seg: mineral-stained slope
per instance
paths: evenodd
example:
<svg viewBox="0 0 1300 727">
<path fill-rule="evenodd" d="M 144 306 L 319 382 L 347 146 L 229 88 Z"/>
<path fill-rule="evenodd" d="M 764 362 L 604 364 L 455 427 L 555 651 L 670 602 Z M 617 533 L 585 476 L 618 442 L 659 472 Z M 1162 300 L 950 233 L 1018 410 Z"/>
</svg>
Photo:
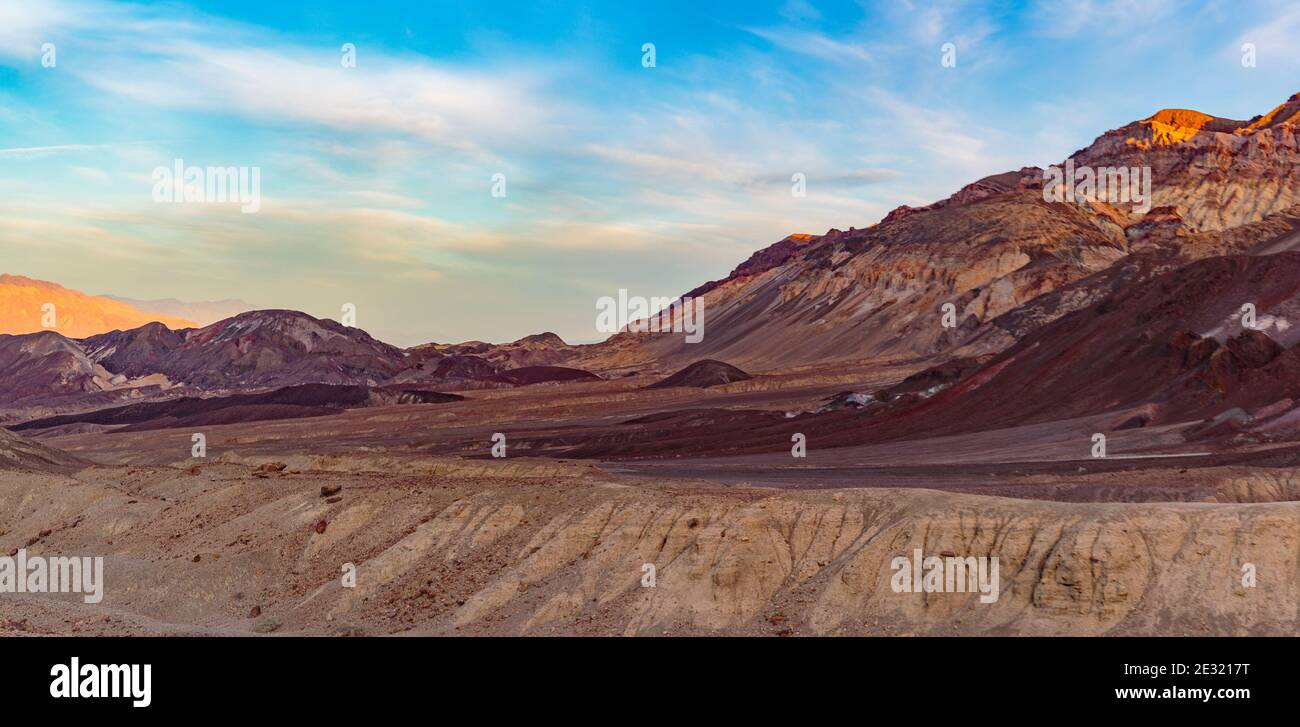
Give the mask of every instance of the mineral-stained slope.
<svg viewBox="0 0 1300 727">
<path fill-rule="evenodd" d="M 1300 393 L 1300 330 L 1291 324 L 1300 316 L 1300 253 L 1289 252 L 1257 257 L 1241 256 L 1204 259 L 1165 274 L 1143 285 L 1123 288 L 1098 303 L 1064 317 L 1029 334 L 1022 341 L 928 400 L 886 415 L 877 431 L 934 434 L 1003 427 L 1102 412 L 1136 410 L 1136 425 L 1197 420 L 1237 407 L 1254 410 L 1277 403 L 1285 412 Z M 1243 317 L 1244 305 L 1254 308 L 1252 328 Z"/>
<path fill-rule="evenodd" d="M 681 335 L 623 334 L 577 359 L 585 368 L 641 358 L 677 367 L 701 358 L 724 360 L 745 369 L 758 371 L 810 363 L 894 355 L 917 356 L 934 354 L 958 343 L 965 329 L 941 326 L 942 305 L 951 302 L 957 326 L 995 317 L 1057 287 L 1108 267 L 1127 252 L 1124 235 L 1096 226 L 1091 215 L 1077 206 L 1045 203 L 1038 193 L 1006 190 L 973 202 L 909 216 L 864 230 L 831 233 L 806 244 L 779 266 L 741 266 L 729 279 L 710 285 L 703 294 L 705 323 L 703 341 L 688 344 Z"/>
</svg>

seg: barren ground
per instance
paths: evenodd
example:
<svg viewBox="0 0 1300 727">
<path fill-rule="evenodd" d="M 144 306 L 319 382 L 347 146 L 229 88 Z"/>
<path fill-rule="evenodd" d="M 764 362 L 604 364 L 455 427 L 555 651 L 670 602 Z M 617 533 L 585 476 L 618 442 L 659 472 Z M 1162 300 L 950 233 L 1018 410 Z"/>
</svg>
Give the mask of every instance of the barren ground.
<svg viewBox="0 0 1300 727">
<path fill-rule="evenodd" d="M 5 596 L 0 632 L 123 634 L 1035 634 L 1295 634 L 1300 624 L 1300 475 L 1288 467 L 1252 465 L 1264 452 L 1202 454 L 1183 443 L 1176 428 L 1116 432 L 1105 462 L 1089 457 L 1088 420 L 932 440 L 820 450 L 810 441 L 807 460 L 791 459 L 787 443 L 775 443 L 771 455 L 604 463 L 488 454 L 492 431 L 586 431 L 683 405 L 784 410 L 813 409 L 834 392 L 867 386 L 866 374 L 799 385 L 768 377 L 707 391 L 640 390 L 634 380 L 476 392 L 468 402 L 358 410 L 331 417 L 210 428 L 207 459 L 190 458 L 191 431 L 50 433 L 40 441 L 97 464 L 73 473 L 0 472 L 0 553 L 26 546 L 30 555 L 106 555 L 107 592 L 101 605 L 85 605 L 78 596 Z M 917 550 L 940 556 L 998 556 L 1001 570 L 1000 599 L 987 605 L 970 593 L 894 593 L 890 560 Z M 482 441 L 482 451 L 451 457 L 437 450 L 464 441 Z M 342 587 L 342 567 L 357 565 L 356 588 Z M 1256 588 L 1240 582 L 1247 563 L 1259 574 Z M 641 585 L 645 564 L 655 566 L 655 587 Z M 337 501 L 320 493 L 324 485 L 342 485 Z"/>
</svg>

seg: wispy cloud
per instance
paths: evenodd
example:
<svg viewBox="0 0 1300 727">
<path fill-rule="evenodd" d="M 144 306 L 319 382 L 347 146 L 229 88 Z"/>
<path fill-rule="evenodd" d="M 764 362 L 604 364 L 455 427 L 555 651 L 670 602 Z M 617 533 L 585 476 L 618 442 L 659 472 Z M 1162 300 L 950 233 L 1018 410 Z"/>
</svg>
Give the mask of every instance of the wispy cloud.
<svg viewBox="0 0 1300 727">
<path fill-rule="evenodd" d="M 1293 3 L 1287 3 L 1279 10 L 1278 14 L 1264 22 L 1254 26 L 1240 34 L 1237 38 L 1226 50 L 1229 58 L 1234 60 L 1240 58 L 1242 45 L 1249 42 L 1256 47 L 1257 63 L 1266 65 L 1276 63 L 1286 68 L 1294 68 L 1300 65 L 1300 5 Z"/>
<path fill-rule="evenodd" d="M 1088 0 L 1061 12 L 1058 4 L 941 0 L 847 3 L 789 0 L 759 8 L 680 2 L 663 7 L 684 20 L 649 33 L 631 5 L 614 3 L 451 19 L 428 5 L 366 8 L 374 22 L 357 23 L 346 0 L 319 0 L 312 15 L 231 11 L 275 26 L 211 15 L 182 3 L 143 4 L 94 0 L 0 1 L 0 139 L 0 251 L 13 269 L 138 297 L 240 297 L 263 304 L 336 313 L 341 295 L 368 306 L 376 332 L 411 329 L 410 336 L 513 338 L 544 328 L 589 328 L 590 292 L 633 285 L 672 295 L 724 274 L 756 249 L 792 233 L 870 225 L 900 203 L 925 204 L 987 174 L 1059 160 L 1105 130 L 1151 112 L 1148 103 L 1187 105 L 1238 99 L 1244 87 L 1276 104 L 1272 79 L 1293 83 L 1300 10 L 1283 1 L 1240 7 L 1222 0 L 1195 9 L 1171 0 L 1134 5 Z M 188 164 L 261 167 L 263 211 L 243 216 L 234 205 L 157 205 L 150 200 L 151 170 L 181 158 Z M 1231 48 L 1227 37 L 1258 44 L 1261 68 L 1248 77 L 1226 53 L 1196 55 L 1179 47 Z M 643 32 L 660 47 L 658 68 L 639 66 Z M 482 304 L 462 318 L 411 313 L 454 309 L 469 297 Z M 40 46 L 57 42 L 58 68 L 41 67 Z M 342 67 L 340 43 L 357 42 L 357 67 Z M 940 66 L 941 44 L 959 48 L 956 68 Z M 504 174 L 510 192 L 500 199 L 490 194 L 493 175 Z M 807 179 L 806 197 L 791 194 L 795 173 Z"/>
<path fill-rule="evenodd" d="M 1149 30 L 1153 25 L 1176 14 L 1183 3 L 1178 0 L 1146 0 L 1137 3 L 1126 0 L 1076 0 L 1067 4 L 1053 0 L 1039 0 L 1033 6 L 1033 16 L 1039 30 L 1049 36 L 1063 38 L 1073 37 L 1083 33 L 1100 33 L 1111 36 Z"/>
<path fill-rule="evenodd" d="M 873 55 L 866 45 L 849 41 L 837 39 L 823 33 L 786 27 L 778 28 L 747 27 L 747 31 L 769 42 L 780 49 L 837 64 L 856 63 L 867 63 L 873 60 Z"/>
<path fill-rule="evenodd" d="M 21 147 L 0 149 L 0 157 L 37 158 L 54 154 L 73 152 L 80 152 L 110 148 L 110 145 L 65 144 L 33 147 Z"/>
</svg>

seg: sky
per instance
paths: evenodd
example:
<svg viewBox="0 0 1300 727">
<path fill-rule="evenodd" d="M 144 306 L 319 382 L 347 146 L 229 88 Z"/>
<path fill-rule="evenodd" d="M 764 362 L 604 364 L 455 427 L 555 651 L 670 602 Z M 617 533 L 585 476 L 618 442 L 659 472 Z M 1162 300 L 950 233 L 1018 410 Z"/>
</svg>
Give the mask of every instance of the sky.
<svg viewBox="0 0 1300 727">
<path fill-rule="evenodd" d="M 194 301 L 239 298 L 258 308 L 292 308 L 335 320 L 352 303 L 358 326 L 391 343 L 506 341 L 547 330 L 579 343 L 605 337 L 594 328 L 598 298 L 619 294 L 673 297 L 727 273 L 752 253 L 790 234 L 869 226 L 900 204 L 927 205 L 982 177 L 1025 166 L 1057 163 L 1104 132 L 1172 106 L 1243 120 L 1266 112 L 1300 89 L 1300 3 L 1277 1 L 826 2 L 818 0 L 669 1 L 495 0 L 126 3 L 103 0 L 0 0 L 0 271 L 56 282 L 88 293 Z M 250 215 L 234 202 L 157 202 L 155 169 L 185 166 L 258 169 L 261 205 Z M 1242 67 L 1244 43 L 1255 45 L 1255 66 Z M 805 195 L 792 194 L 795 174 L 803 175 Z"/>
</svg>

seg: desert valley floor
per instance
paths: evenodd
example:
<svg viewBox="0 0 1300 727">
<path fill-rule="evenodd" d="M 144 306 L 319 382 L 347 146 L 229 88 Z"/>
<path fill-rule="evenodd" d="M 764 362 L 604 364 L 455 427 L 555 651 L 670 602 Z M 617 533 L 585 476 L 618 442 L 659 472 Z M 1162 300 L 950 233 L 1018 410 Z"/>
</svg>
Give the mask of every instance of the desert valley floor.
<svg viewBox="0 0 1300 727">
<path fill-rule="evenodd" d="M 191 458 L 191 430 L 47 432 L 35 441 L 58 449 L 33 455 L 43 471 L 0 470 L 0 551 L 106 555 L 105 600 L 88 606 L 77 596 L 12 596 L 0 621 L 0 632 L 32 634 L 770 634 L 1294 634 L 1300 625 L 1300 483 L 1291 447 L 1204 453 L 1167 426 L 1114 432 L 1105 461 L 1091 458 L 1087 419 L 922 440 L 820 450 L 810 437 L 806 459 L 791 458 L 788 440 L 754 455 L 600 460 L 536 455 L 529 443 L 593 437 L 693 399 L 696 405 L 788 412 L 811 409 L 848 384 L 887 384 L 908 371 L 883 367 L 787 377 L 775 374 L 704 390 L 646 389 L 638 378 L 467 392 L 465 402 L 358 409 L 326 417 L 208 427 L 206 459 Z M 1001 599 L 989 605 L 969 593 L 893 593 L 890 558 L 914 551 L 998 556 L 1002 564 Z M 508 457 L 491 458 L 492 433 L 507 433 Z M 356 564 L 356 588 L 341 587 L 341 568 Z M 1242 587 L 1242 565 L 1257 569 L 1257 587 Z M 655 587 L 643 586 L 644 564 L 656 566 Z"/>
</svg>

